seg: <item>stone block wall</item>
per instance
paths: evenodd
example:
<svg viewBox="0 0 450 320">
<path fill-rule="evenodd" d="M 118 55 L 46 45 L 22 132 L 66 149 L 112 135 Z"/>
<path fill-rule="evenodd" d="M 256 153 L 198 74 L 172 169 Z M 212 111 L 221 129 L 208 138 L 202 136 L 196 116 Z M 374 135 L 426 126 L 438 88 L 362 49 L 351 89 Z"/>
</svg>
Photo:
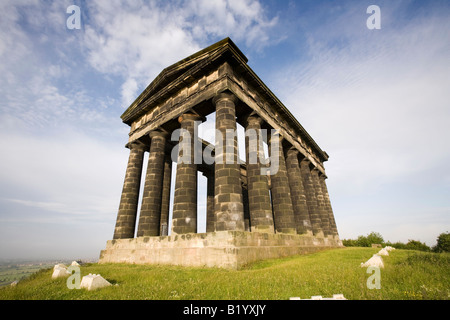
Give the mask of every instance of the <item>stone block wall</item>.
<svg viewBox="0 0 450 320">
<path fill-rule="evenodd" d="M 327 238 L 318 238 L 308 235 L 276 234 L 240 231 L 220 231 L 205 233 L 196 233 L 155 237 L 142 237 L 126 239 L 111 240 L 107 242 L 106 249 L 101 252 L 99 263 L 159 264 L 165 264 L 185 266 L 208 267 L 216 267 L 232 269 L 239 269 L 248 264 L 260 260 L 283 257 L 314 252 L 326 249 L 342 247 L 342 243 L 338 240 Z"/>
</svg>

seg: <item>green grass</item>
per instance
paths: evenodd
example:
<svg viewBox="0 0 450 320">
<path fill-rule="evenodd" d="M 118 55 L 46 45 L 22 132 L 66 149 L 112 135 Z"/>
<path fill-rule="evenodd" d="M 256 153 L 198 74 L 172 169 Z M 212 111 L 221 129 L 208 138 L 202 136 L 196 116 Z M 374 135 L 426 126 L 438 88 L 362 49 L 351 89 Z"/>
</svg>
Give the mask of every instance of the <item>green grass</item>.
<svg viewBox="0 0 450 320">
<path fill-rule="evenodd" d="M 8 285 L 12 282 L 22 280 L 26 278 L 44 268 L 50 267 L 50 265 L 45 266 L 35 265 L 9 265 L 5 266 L 0 266 L 0 287 Z"/>
<path fill-rule="evenodd" d="M 68 289 L 66 285 L 66 279 L 51 280 L 52 269 L 42 270 L 19 283 L 16 287 L 0 288 L 0 299 L 152 299 L 156 300 L 189 299 L 233 300 L 240 299 L 279 299 L 286 300 L 292 297 L 310 298 L 313 294 L 328 297 L 341 292 L 348 299 L 450 299 L 450 254 L 439 254 L 405 250 L 395 250 L 387 257 L 383 257 L 385 268 L 381 270 L 381 289 L 368 289 L 366 283 L 369 276 L 366 272 L 367 268 L 361 268 L 360 264 L 368 259 L 380 249 L 354 247 L 319 252 L 312 254 L 265 261 L 253 264 L 242 270 L 226 270 L 215 268 L 194 268 L 170 266 L 154 266 L 111 264 L 98 264 L 82 265 L 81 276 L 91 273 L 100 274 L 109 281 L 117 285 L 92 291 Z"/>
</svg>

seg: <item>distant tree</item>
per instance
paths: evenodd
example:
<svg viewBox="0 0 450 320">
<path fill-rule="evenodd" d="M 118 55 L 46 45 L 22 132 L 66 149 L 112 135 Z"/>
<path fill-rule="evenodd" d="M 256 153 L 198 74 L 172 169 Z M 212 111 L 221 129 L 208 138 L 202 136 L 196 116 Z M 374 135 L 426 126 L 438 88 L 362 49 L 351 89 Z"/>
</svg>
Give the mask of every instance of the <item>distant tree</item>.
<svg viewBox="0 0 450 320">
<path fill-rule="evenodd" d="M 380 233 L 375 232 L 371 232 L 366 236 L 359 236 L 356 241 L 357 244 L 356 245 L 360 247 L 369 247 L 373 244 L 383 244 L 384 242 L 384 240 Z"/>
<path fill-rule="evenodd" d="M 361 247 L 368 247 L 370 246 L 368 241 L 367 238 L 367 237 L 361 235 L 359 236 L 358 237 L 356 241 L 356 246 Z"/>
<path fill-rule="evenodd" d="M 408 242 L 405 247 L 405 249 L 413 250 L 426 251 L 430 251 L 431 249 L 426 244 L 419 241 L 413 240 L 408 240 Z"/>
<path fill-rule="evenodd" d="M 342 242 L 345 247 L 352 247 L 357 246 L 356 240 L 352 239 L 343 239 Z"/>
<path fill-rule="evenodd" d="M 356 239 L 346 239 L 342 240 L 344 246 L 351 247 L 355 246 L 360 247 L 371 247 L 372 244 L 384 244 L 384 242 L 383 238 L 380 233 L 374 232 L 372 232 L 366 236 L 361 235 Z"/>
<path fill-rule="evenodd" d="M 373 244 L 383 244 L 384 242 L 384 240 L 381 234 L 376 232 L 371 232 L 367 237 L 367 241 L 369 242 L 369 246 L 371 246 Z"/>
<path fill-rule="evenodd" d="M 441 233 L 437 238 L 437 243 L 435 247 L 433 247 L 433 251 L 438 252 L 450 252 L 450 233 L 448 232 L 444 233 Z"/>
</svg>

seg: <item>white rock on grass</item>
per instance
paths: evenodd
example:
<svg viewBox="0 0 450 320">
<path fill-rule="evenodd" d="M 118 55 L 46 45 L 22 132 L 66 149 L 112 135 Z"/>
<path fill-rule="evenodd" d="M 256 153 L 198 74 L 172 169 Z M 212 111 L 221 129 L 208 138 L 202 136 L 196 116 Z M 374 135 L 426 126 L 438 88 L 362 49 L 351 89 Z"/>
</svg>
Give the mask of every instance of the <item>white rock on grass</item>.
<svg viewBox="0 0 450 320">
<path fill-rule="evenodd" d="M 54 279 L 62 277 L 66 277 L 70 275 L 70 274 L 67 270 L 67 269 L 64 265 L 60 264 L 56 265 L 55 265 L 53 270 L 52 279 Z"/>
<path fill-rule="evenodd" d="M 376 254 L 369 259 L 369 260 L 364 263 L 361 263 L 361 267 L 365 267 L 374 266 L 381 268 L 384 268 L 384 266 L 383 262 L 382 257 Z"/>
<path fill-rule="evenodd" d="M 71 264 L 71 266 L 80 266 L 80 264 L 79 264 L 75 261 L 74 260 Z"/>
<path fill-rule="evenodd" d="M 84 288 L 90 291 L 96 289 L 108 286 L 112 285 L 111 284 L 99 274 L 90 274 L 88 275 L 83 277 L 80 286 L 80 288 Z"/>
<path fill-rule="evenodd" d="M 387 249 L 385 250 L 390 251 L 395 250 L 395 248 L 390 246 L 387 246 L 383 249 Z"/>
<path fill-rule="evenodd" d="M 60 263 L 61 264 L 56 264 L 53 269 L 54 269 L 54 270 L 58 268 L 62 268 L 67 269 L 67 268 L 64 264 Z"/>
<path fill-rule="evenodd" d="M 384 248 L 380 250 L 377 254 L 378 255 L 385 256 L 389 256 L 389 255 L 388 251 Z"/>
</svg>

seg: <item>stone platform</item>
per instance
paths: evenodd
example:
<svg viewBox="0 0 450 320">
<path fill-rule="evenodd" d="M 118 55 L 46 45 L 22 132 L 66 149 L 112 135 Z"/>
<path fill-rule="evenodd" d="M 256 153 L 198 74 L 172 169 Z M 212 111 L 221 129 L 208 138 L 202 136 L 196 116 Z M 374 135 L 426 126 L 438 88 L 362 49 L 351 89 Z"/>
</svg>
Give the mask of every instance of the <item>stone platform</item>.
<svg viewBox="0 0 450 320">
<path fill-rule="evenodd" d="M 342 241 L 331 237 L 316 237 L 305 235 L 300 235 L 277 233 L 279 234 L 238 231 L 218 231 L 220 232 L 192 233 L 177 235 L 108 240 L 105 250 L 101 250 L 99 263 L 160 264 L 190 266 L 220 267 L 230 269 L 238 269 L 250 263 L 261 260 L 315 252 L 321 250 L 342 247 Z"/>
</svg>

